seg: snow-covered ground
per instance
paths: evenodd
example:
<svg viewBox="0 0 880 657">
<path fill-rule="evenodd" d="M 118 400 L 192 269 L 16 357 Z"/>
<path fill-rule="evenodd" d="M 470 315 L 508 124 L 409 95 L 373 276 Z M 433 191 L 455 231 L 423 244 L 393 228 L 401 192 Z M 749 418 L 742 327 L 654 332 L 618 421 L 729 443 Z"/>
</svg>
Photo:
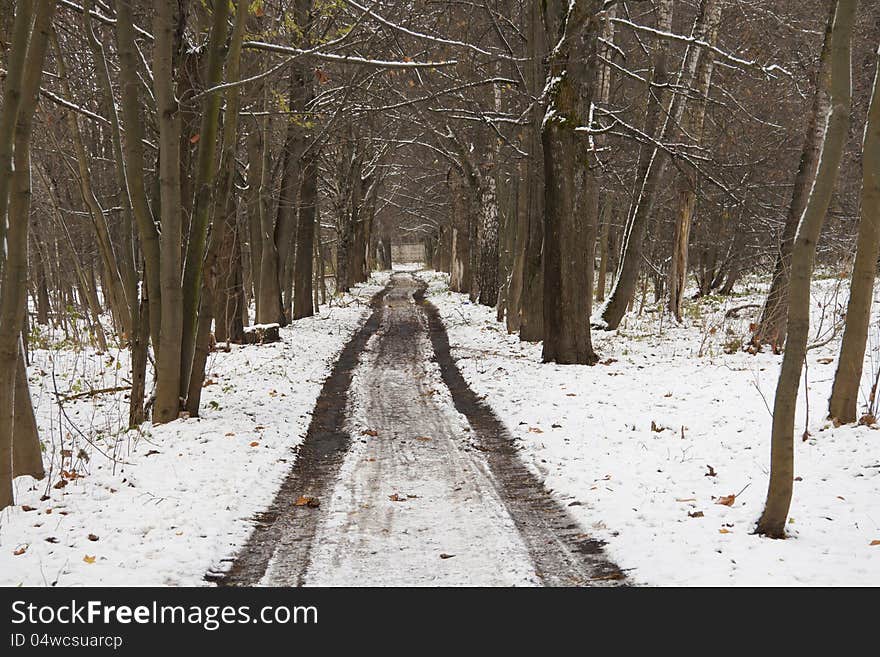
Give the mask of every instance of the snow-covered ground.
<svg viewBox="0 0 880 657">
<path fill-rule="evenodd" d="M 787 541 L 766 539 L 751 533 L 764 502 L 768 478 L 770 415 L 781 356 L 765 353 L 752 356 L 738 349 L 758 309 L 746 308 L 735 318 L 725 317 L 727 309 L 761 302 L 763 287 L 753 282 L 750 293 L 729 299 L 710 299 L 687 303 L 685 324 L 678 328 L 657 312 L 629 315 L 618 332 L 593 332 L 594 344 L 603 362 L 593 367 L 541 364 L 541 344 L 522 343 L 495 320 L 495 310 L 469 303 L 465 295 L 448 292 L 445 274 L 422 272 L 449 333 L 453 354 L 466 379 L 507 424 L 528 464 L 541 474 L 547 486 L 595 536 L 608 542 L 608 553 L 635 583 L 666 585 L 880 585 L 880 533 L 880 432 L 876 426 L 831 426 L 824 420 L 841 337 L 836 333 L 846 301 L 846 281 L 830 278 L 814 283 L 812 329 L 816 346 L 807 357 L 809 420 L 803 388 L 797 422 L 799 435 L 807 425 L 810 435 L 796 446 L 796 480 Z M 865 368 L 865 398 L 880 367 L 877 302 Z"/>
<path fill-rule="evenodd" d="M 15 481 L 17 505 L 0 513 L 0 585 L 200 585 L 208 568 L 233 554 L 250 534 L 252 514 L 267 507 L 295 456 L 292 451 L 306 433 L 314 403 L 339 351 L 368 313 L 367 299 L 382 286 L 379 278 L 322 308 L 317 316 L 297 321 L 282 330 L 280 343 L 222 348 L 211 355 L 202 401 L 203 417 L 178 420 L 159 427 L 146 424 L 136 431 L 124 431 L 128 410 L 124 392 L 83 397 L 58 404 L 58 397 L 124 385 L 129 369 L 126 351 L 111 350 L 101 355 L 62 343 L 35 350 L 29 374 L 49 477 L 39 482 L 24 476 Z"/>
</svg>

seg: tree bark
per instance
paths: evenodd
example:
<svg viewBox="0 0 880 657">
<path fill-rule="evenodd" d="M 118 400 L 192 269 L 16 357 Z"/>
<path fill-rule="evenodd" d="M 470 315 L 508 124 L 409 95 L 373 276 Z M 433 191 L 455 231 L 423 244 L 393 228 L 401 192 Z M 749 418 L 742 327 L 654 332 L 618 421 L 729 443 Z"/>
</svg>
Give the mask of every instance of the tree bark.
<svg viewBox="0 0 880 657">
<path fill-rule="evenodd" d="M 0 150 L 11 154 L 11 166 L 0 169 L 0 180 L 11 174 L 0 188 L 5 197 L 0 204 L 0 224 L 7 226 L 5 233 L 5 253 L 0 252 L 3 263 L 0 285 L 0 510 L 14 503 L 12 481 L 17 472 L 36 468 L 29 458 L 19 469 L 15 464 L 15 453 L 22 458 L 40 449 L 36 433 L 26 429 L 19 436 L 15 423 L 16 418 L 30 418 L 33 413 L 21 405 L 30 403 L 30 399 L 16 393 L 16 382 L 21 374 L 22 356 L 21 331 L 25 318 L 27 296 L 27 257 L 29 214 L 31 197 L 30 176 L 30 142 L 33 126 L 33 119 L 56 2 L 48 0 L 36 3 L 25 0 L 19 4 L 13 28 L 13 43 L 4 95 L 4 110 L 0 118 L 0 135 L 12 142 L 1 145 Z M 11 130 L 6 121 L 11 121 L 14 126 Z M 31 30 L 31 15 L 35 21 Z"/>
<path fill-rule="evenodd" d="M 588 205 L 595 207 L 595 191 L 591 175 L 581 170 L 587 167 L 584 149 L 574 128 L 589 122 L 586 117 L 593 100 L 596 69 L 596 50 L 598 38 L 595 16 L 601 6 L 598 1 L 574 0 L 569 8 L 560 42 L 554 50 L 550 66 L 549 101 L 542 131 L 544 162 L 544 202 L 545 208 L 543 264 L 544 287 L 543 300 L 544 312 L 543 361 L 564 364 L 594 364 L 597 360 L 591 341 L 589 317 L 592 283 L 592 247 L 595 236 L 594 213 L 587 210 Z"/>
<path fill-rule="evenodd" d="M 313 262 L 314 240 L 318 199 L 317 194 L 317 168 L 315 162 L 311 158 L 305 163 L 300 190 L 300 212 L 296 235 L 297 251 L 300 256 L 295 260 L 293 310 L 292 319 L 299 319 L 314 315 L 313 298 Z"/>
<path fill-rule="evenodd" d="M 829 404 L 829 417 L 843 423 L 854 422 L 857 417 L 858 395 L 868 334 L 874 282 L 880 250 L 880 48 L 878 48 L 872 96 L 863 139 L 861 207 L 857 248 L 846 315 L 846 320 L 838 363 Z"/>
<path fill-rule="evenodd" d="M 751 338 L 752 350 L 757 351 L 765 344 L 771 345 L 776 354 L 782 350 L 787 334 L 787 316 L 789 304 L 789 285 L 792 251 L 796 232 L 809 196 L 818 165 L 824 134 L 824 118 L 828 111 L 829 91 L 831 29 L 836 4 L 832 1 L 829 5 L 829 14 L 816 77 L 816 88 L 801 155 L 799 167 L 794 180 L 791 200 L 780 240 L 770 289 L 765 300 L 757 327 Z"/>
<path fill-rule="evenodd" d="M 597 327 L 612 331 L 618 327 L 633 296 L 638 280 L 647 228 L 652 215 L 661 181 L 670 160 L 656 144 L 647 147 L 648 155 L 644 164 L 644 175 L 639 178 L 639 188 L 626 228 L 622 249 L 620 270 L 611 293 L 601 312 Z M 677 133 L 685 105 L 685 95 L 673 94 L 668 111 L 662 113 L 663 120 L 657 129 L 656 142 L 669 143 Z M 676 83 L 685 88 L 693 88 L 699 62 L 704 54 L 702 48 L 688 47 Z M 694 28 L 694 35 L 703 41 L 707 33 L 708 21 L 718 0 L 702 0 L 700 12 Z M 655 74 L 666 81 L 666 58 L 664 54 L 655 64 Z M 650 118 L 653 105 L 650 101 L 646 123 Z"/>
<path fill-rule="evenodd" d="M 547 35 L 540 2 L 532 2 L 529 6 L 527 56 L 530 62 L 527 69 L 527 81 L 530 93 L 535 99 L 527 128 L 528 167 L 524 191 L 525 197 L 527 226 L 525 230 L 526 238 L 523 244 L 523 277 L 519 332 L 520 339 L 524 341 L 538 341 L 542 339 L 544 326 L 543 311 L 543 248 L 544 210 L 543 206 L 544 192 L 543 169 L 544 157 L 542 149 L 541 124 L 545 111 L 541 91 L 545 82 L 545 72 L 544 59 L 547 53 Z"/>
<path fill-rule="evenodd" d="M 756 533 L 775 538 L 783 538 L 792 495 L 794 468 L 794 444 L 793 437 L 796 402 L 809 333 L 810 287 L 817 242 L 834 188 L 848 131 L 851 99 L 851 40 L 857 0 L 837 0 L 833 21 L 830 51 L 830 105 L 823 122 L 825 127 L 818 168 L 804 212 L 799 223 L 792 254 L 789 290 L 788 339 L 776 390 L 772 425 L 770 478 L 765 506 L 756 529 Z"/>
<path fill-rule="evenodd" d="M 153 86 L 157 104 L 159 135 L 159 180 L 161 216 L 160 257 L 161 318 L 159 343 L 156 352 L 156 394 L 153 412 L 153 422 L 163 423 L 176 419 L 180 410 L 183 294 L 181 282 L 183 229 L 180 156 L 181 138 L 181 118 L 174 91 L 174 53 L 177 16 L 176 6 L 164 0 L 154 0 Z"/>
<path fill-rule="evenodd" d="M 201 290 L 208 231 L 211 219 L 211 209 L 214 203 L 214 182 L 217 169 L 216 155 L 220 122 L 220 106 L 223 95 L 220 91 L 207 94 L 202 101 L 195 180 L 195 193 L 183 273 L 181 354 L 180 397 L 185 398 L 188 388 L 196 337 L 199 299 Z M 207 47 L 207 58 L 204 75 L 205 89 L 211 89 L 222 82 L 230 1 L 214 3 L 211 29 Z M 227 116 L 226 121 L 238 118 Z"/>
</svg>

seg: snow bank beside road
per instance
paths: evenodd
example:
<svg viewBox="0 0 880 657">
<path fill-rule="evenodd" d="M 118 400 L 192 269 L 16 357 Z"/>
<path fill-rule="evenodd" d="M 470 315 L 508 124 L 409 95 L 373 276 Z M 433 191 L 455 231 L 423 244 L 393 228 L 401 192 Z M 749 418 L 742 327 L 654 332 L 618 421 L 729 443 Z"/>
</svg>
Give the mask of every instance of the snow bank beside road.
<svg viewBox="0 0 880 657">
<path fill-rule="evenodd" d="M 297 321 L 281 330 L 281 342 L 256 346 L 236 346 L 211 354 L 202 402 L 203 416 L 129 432 L 121 430 L 128 417 L 124 393 L 86 397 L 64 403 L 64 416 L 55 401 L 53 377 L 62 395 L 117 386 L 128 373 L 127 352 L 101 355 L 67 349 L 37 350 L 29 372 L 48 469 L 54 463 L 52 478 L 40 482 L 24 476 L 15 480 L 17 505 L 0 513 L 0 585 L 202 585 L 204 572 L 232 554 L 249 537 L 252 516 L 268 505 L 295 457 L 292 451 L 304 437 L 316 398 L 340 350 L 368 314 L 367 300 L 382 287 L 374 280 L 328 307 L 323 305 L 318 316 Z M 63 449 L 63 469 L 77 473 L 68 479 L 59 474 Z"/>
<path fill-rule="evenodd" d="M 542 476 L 546 485 L 593 535 L 608 542 L 608 554 L 637 583 L 665 585 L 880 585 L 880 547 L 870 543 L 880 538 L 880 430 L 865 426 L 828 427 L 824 421 L 840 337 L 808 353 L 809 437 L 796 445 L 796 480 L 788 541 L 773 541 L 750 534 L 763 505 L 768 477 L 770 414 L 781 355 L 763 354 L 752 356 L 730 347 L 747 332 L 749 319 L 725 318 L 727 308 L 760 302 L 760 295 L 713 303 L 712 299 L 690 308 L 691 318 L 684 327 L 669 326 L 655 314 L 643 319 L 627 317 L 628 326 L 616 332 L 592 334 L 603 363 L 593 367 L 541 364 L 541 345 L 522 343 L 495 320 L 495 310 L 469 303 L 465 295 L 447 292 L 445 275 L 426 272 L 430 300 L 438 307 L 448 331 L 453 354 L 465 378 L 507 424 L 526 462 Z M 847 302 L 834 280 L 815 284 L 813 331 L 822 330 Z M 876 338 L 869 346 L 864 389 L 880 358 Z M 806 410 L 803 391 L 796 425 L 803 431 Z"/>
</svg>

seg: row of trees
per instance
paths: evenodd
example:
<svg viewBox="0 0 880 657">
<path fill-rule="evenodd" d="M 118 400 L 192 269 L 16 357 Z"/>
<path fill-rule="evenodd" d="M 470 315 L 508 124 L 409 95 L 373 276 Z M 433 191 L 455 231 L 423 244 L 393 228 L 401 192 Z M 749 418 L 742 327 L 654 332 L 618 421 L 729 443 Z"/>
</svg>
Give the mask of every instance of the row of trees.
<svg viewBox="0 0 880 657">
<path fill-rule="evenodd" d="M 0 1 L 3 92 L 0 120 L 0 214 L 6 242 L 0 303 L 0 507 L 11 503 L 11 478 L 42 468 L 24 368 L 28 324 L 53 322 L 75 331 L 84 324 L 98 350 L 113 340 L 131 349 L 130 425 L 198 414 L 206 360 L 214 341 L 244 341 L 246 324 L 282 324 L 312 314 L 320 296 L 362 282 L 375 267 L 389 268 L 391 241 L 423 239 L 436 267 L 450 272 L 451 287 L 490 307 L 522 340 L 542 341 L 545 361 L 594 364 L 591 330 L 616 330 L 628 310 L 649 294 L 679 321 L 690 275 L 700 295 L 730 293 L 745 273 L 772 272 L 772 287 L 748 348 L 787 346 L 777 403 L 793 405 L 803 354 L 805 280 L 809 281 L 814 255 L 835 263 L 859 230 L 857 272 L 831 414 L 845 422 L 854 418 L 876 249 L 876 171 L 872 121 L 858 144 L 872 94 L 878 7 L 849 0 L 751 5 L 723 0 L 562 1 L 278 0 L 193 2 L 189 0 Z M 774 455 L 786 458 L 787 411 L 774 414 Z M 852 56 L 852 103 L 842 92 L 843 60 Z"/>
</svg>

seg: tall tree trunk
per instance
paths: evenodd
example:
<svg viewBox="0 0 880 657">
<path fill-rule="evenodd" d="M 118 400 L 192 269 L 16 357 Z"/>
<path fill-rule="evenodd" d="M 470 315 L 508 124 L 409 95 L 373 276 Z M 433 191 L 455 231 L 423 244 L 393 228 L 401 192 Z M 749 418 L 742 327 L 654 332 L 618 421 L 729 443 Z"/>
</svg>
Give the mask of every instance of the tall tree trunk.
<svg viewBox="0 0 880 657">
<path fill-rule="evenodd" d="M 260 307 L 261 299 L 260 288 L 262 249 L 263 245 L 262 230 L 262 217 L 264 213 L 264 204 L 262 191 L 265 154 L 264 135 L 268 118 L 264 117 L 259 120 L 255 120 L 247 135 L 248 170 L 247 175 L 247 213 L 249 233 L 251 274 L 253 289 L 255 309 L 255 318 L 260 316 Z"/>
<path fill-rule="evenodd" d="M 455 168 L 451 168 L 447 176 L 447 183 L 450 189 L 451 201 L 451 227 L 452 233 L 450 279 L 450 290 L 458 292 L 468 292 L 471 287 L 471 248 L 469 226 L 469 191 L 460 171 Z M 387 249 L 387 255 L 383 264 L 384 268 L 391 269 L 390 249 L 391 243 L 390 237 L 386 235 L 383 239 L 383 254 Z"/>
<path fill-rule="evenodd" d="M 520 339 L 524 341 L 540 341 L 543 335 L 543 266 L 542 262 L 544 218 L 544 192 L 543 169 L 544 157 L 542 149 L 541 124 L 545 111 L 541 98 L 545 77 L 544 59 L 547 53 L 547 37 L 540 3 L 533 2 L 529 4 L 527 52 L 529 63 L 526 72 L 530 95 L 535 99 L 527 127 L 528 166 L 524 189 L 527 225 L 523 245 L 523 275 L 519 333 Z"/>
<path fill-rule="evenodd" d="M 678 208 L 674 218 L 675 222 L 670 262 L 667 279 L 668 293 L 668 308 L 678 322 L 682 321 L 681 313 L 688 268 L 688 256 L 691 228 L 696 205 L 698 179 L 694 168 L 685 163 L 678 179 Z M 683 132 L 692 136 L 699 146 L 702 142 L 703 128 L 714 64 L 714 53 L 707 50 L 700 58 L 697 75 L 697 85 L 695 91 L 699 97 L 694 106 L 685 112 Z M 706 41 L 713 46 L 717 41 L 718 31 L 724 2 L 720 0 L 709 8 L 710 13 L 706 21 Z"/>
<path fill-rule="evenodd" d="M 121 1 L 117 6 L 117 47 L 119 60 L 121 105 L 125 134 L 122 145 L 125 162 L 127 191 L 144 260 L 144 276 L 149 307 L 147 314 L 150 321 L 149 333 L 156 348 L 159 340 L 161 308 L 160 261 L 159 235 L 147 197 L 144 174 L 143 130 L 139 92 L 141 82 L 139 78 L 131 3 Z"/>
<path fill-rule="evenodd" d="M 609 330 L 617 329 L 623 317 L 637 285 L 648 224 L 651 218 L 661 182 L 670 159 L 654 144 L 647 148 L 648 155 L 645 162 L 644 175 L 640 177 L 635 201 L 628 221 L 622 248 L 620 271 L 612 291 L 602 310 L 597 327 Z M 678 132 L 686 102 L 684 94 L 674 94 L 669 104 L 669 109 L 661 114 L 662 122 L 657 130 L 657 141 L 662 143 L 671 141 Z M 703 48 L 688 47 L 676 83 L 685 88 L 693 88 L 699 63 L 704 54 Z M 714 13 L 718 0 L 702 0 L 699 15 L 693 31 L 695 38 L 705 40 L 709 19 Z M 666 64 L 664 55 L 662 61 L 655 63 L 655 74 L 659 63 L 664 82 L 666 78 Z M 653 105 L 649 102 L 649 111 Z"/>
<path fill-rule="evenodd" d="M 314 315 L 313 298 L 313 261 L 314 241 L 318 198 L 317 193 L 317 169 L 314 159 L 310 157 L 304 166 L 300 194 L 300 211 L 296 234 L 297 253 L 302 254 L 295 260 L 294 282 L 293 319 L 299 319 Z"/>
<path fill-rule="evenodd" d="M 210 350 L 212 321 L 216 324 L 216 332 L 229 340 L 243 341 L 243 317 L 244 291 L 242 285 L 240 248 L 237 218 L 237 204 L 233 194 L 236 171 L 235 157 L 238 149 L 238 128 L 241 102 L 238 87 L 229 87 L 226 91 L 226 112 L 222 136 L 222 146 L 219 169 L 219 187 L 213 199 L 212 213 L 214 221 L 201 279 L 200 304 L 190 374 L 187 382 L 186 409 L 192 417 L 198 415 L 207 359 Z M 240 80 L 240 57 L 247 15 L 247 0 L 237 0 L 235 4 L 235 20 L 228 53 L 228 80 L 232 82 Z"/>
<path fill-rule="evenodd" d="M 19 433 L 14 420 L 32 418 L 32 411 L 22 406 L 31 402 L 16 383 L 20 376 L 23 363 L 21 331 L 25 318 L 27 295 L 27 255 L 29 216 L 31 196 L 30 145 L 35 110 L 56 2 L 49 0 L 35 3 L 25 0 L 18 4 L 13 30 L 13 39 L 4 94 L 4 108 L 0 120 L 0 137 L 9 141 L 0 145 L 0 152 L 11 154 L 10 166 L 0 162 L 0 180 L 12 176 L 0 184 L 0 192 L 4 197 L 0 204 L 0 223 L 5 226 L 5 248 L 0 254 L 3 266 L 0 284 L 0 510 L 14 503 L 12 481 L 17 473 L 30 470 L 34 474 L 40 474 L 40 469 L 33 462 L 32 454 L 40 452 L 36 433 L 27 427 Z M 15 454 L 24 459 L 20 468 L 15 465 Z M 35 15 L 32 29 L 30 19 Z"/>
<path fill-rule="evenodd" d="M 498 300 L 499 212 L 495 175 L 494 171 L 487 171 L 482 174 L 480 182 L 479 243 L 480 252 L 479 265 L 479 303 L 487 306 L 494 307 Z"/>
<path fill-rule="evenodd" d="M 789 286 L 792 252 L 796 232 L 808 200 L 819 162 L 819 158 L 824 136 L 824 118 L 828 112 L 829 98 L 831 28 L 836 5 L 833 1 L 829 6 L 829 15 L 817 71 L 815 94 L 802 150 L 799 167 L 794 180 L 791 200 L 780 240 L 770 289 L 765 300 L 759 322 L 751 338 L 752 350 L 759 350 L 763 344 L 770 344 L 776 353 L 782 350 L 787 334 L 787 316 L 789 304 Z"/>
<path fill-rule="evenodd" d="M 199 299 L 202 287 L 202 279 L 208 231 L 211 219 L 211 209 L 214 203 L 214 182 L 217 169 L 216 155 L 220 120 L 221 91 L 206 94 L 202 102 L 195 180 L 195 193 L 183 274 L 182 318 L 180 396 L 185 399 L 188 388 L 196 337 Z M 207 90 L 221 84 L 226 50 L 227 28 L 230 2 L 222 1 L 214 4 L 212 25 L 207 48 L 207 57 L 204 74 L 204 83 Z"/>
<path fill-rule="evenodd" d="M 796 403 L 809 332 L 810 286 L 817 242 L 834 188 L 848 132 L 851 98 L 851 40 L 857 0 L 838 0 L 832 26 L 830 61 L 830 105 L 823 122 L 825 127 L 818 168 L 805 209 L 799 224 L 792 253 L 789 293 L 788 338 L 775 395 L 772 426 L 770 479 L 765 507 L 756 527 L 756 533 L 776 538 L 783 538 L 792 495 L 794 468 L 794 443 L 793 438 Z"/>
<path fill-rule="evenodd" d="M 543 361 L 564 364 L 594 364 L 597 360 L 591 342 L 589 315 L 593 264 L 591 239 L 595 239 L 594 212 L 578 212 L 579 199 L 584 209 L 595 201 L 584 198 L 596 193 L 591 182 L 585 180 L 581 168 L 587 166 L 582 145 L 575 129 L 593 101 L 596 67 L 596 49 L 598 38 L 593 18 L 600 8 L 599 1 L 574 0 L 569 7 L 560 43 L 554 50 L 550 65 L 549 102 L 542 133 L 545 193 L 544 254 L 544 312 Z"/>
<path fill-rule="evenodd" d="M 868 334 L 874 282 L 880 250 L 880 48 L 878 48 L 872 97 L 863 139 L 861 209 L 857 247 L 841 349 L 829 404 L 829 417 L 843 423 L 854 422 L 857 416 L 858 395 Z"/>
<path fill-rule="evenodd" d="M 159 176 L 161 229 L 160 238 L 160 274 L 161 308 L 160 336 L 156 356 L 156 394 L 153 415 L 154 422 L 162 423 L 177 419 L 180 408 L 182 337 L 183 330 L 182 253 L 183 229 L 180 156 L 181 138 L 181 118 L 175 95 L 174 72 L 174 55 L 177 14 L 176 6 L 164 0 L 154 0 L 153 83 L 157 106 L 159 134 Z"/>
</svg>

